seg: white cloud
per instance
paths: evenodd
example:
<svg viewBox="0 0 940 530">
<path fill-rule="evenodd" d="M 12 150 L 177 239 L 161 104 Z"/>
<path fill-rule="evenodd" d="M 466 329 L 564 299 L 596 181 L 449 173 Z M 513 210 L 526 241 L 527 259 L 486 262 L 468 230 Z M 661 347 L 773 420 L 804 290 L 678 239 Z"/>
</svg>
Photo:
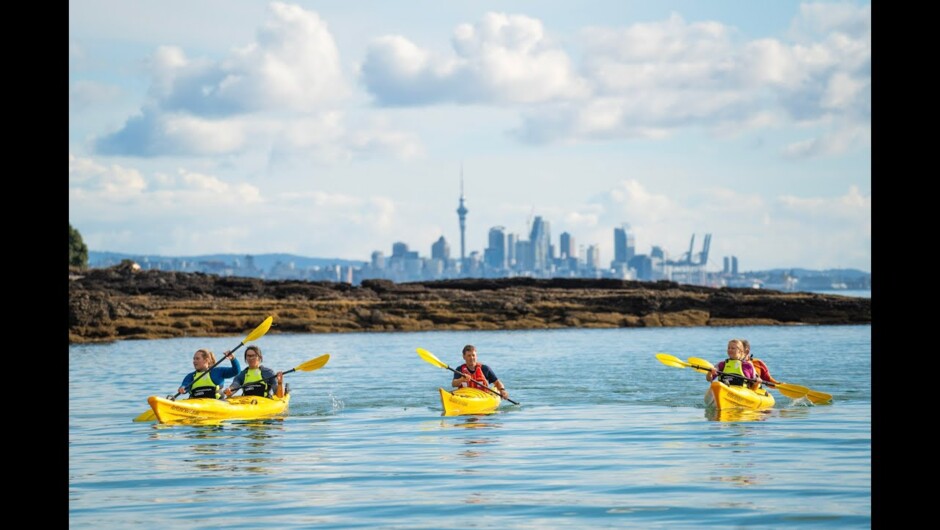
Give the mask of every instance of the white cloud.
<svg viewBox="0 0 940 530">
<path fill-rule="evenodd" d="M 441 57 L 420 48 L 403 36 L 391 35 L 378 38 L 372 42 L 361 68 L 361 77 L 367 88 L 380 105 L 416 105 L 441 102 L 476 103 L 528 103 L 581 97 L 587 93 L 584 83 L 576 74 L 566 53 L 552 43 L 539 20 L 526 16 L 490 12 L 474 25 L 462 24 L 455 28 L 452 40 L 455 56 Z"/>
<path fill-rule="evenodd" d="M 345 100 L 348 90 L 341 68 L 338 50 L 325 22 L 315 13 L 294 5 L 275 2 L 270 5 L 272 17 L 259 29 L 256 41 L 235 50 L 223 61 L 188 60 L 181 49 L 169 46 L 159 47 L 151 62 L 154 76 L 153 89 L 157 107 L 171 111 L 181 111 L 204 116 L 224 116 L 265 110 L 307 112 L 334 105 Z"/>
<path fill-rule="evenodd" d="M 123 96 L 122 90 L 118 87 L 101 83 L 89 81 L 78 81 L 70 86 L 69 91 L 69 108 L 70 112 L 84 111 L 94 107 L 107 104 Z"/>
</svg>

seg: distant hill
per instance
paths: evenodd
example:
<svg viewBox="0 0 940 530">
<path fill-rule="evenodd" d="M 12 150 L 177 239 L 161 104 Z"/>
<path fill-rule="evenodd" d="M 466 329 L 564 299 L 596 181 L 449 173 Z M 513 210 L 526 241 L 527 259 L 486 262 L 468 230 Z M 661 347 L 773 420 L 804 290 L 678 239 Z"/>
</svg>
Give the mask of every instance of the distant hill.
<svg viewBox="0 0 940 530">
<path fill-rule="evenodd" d="M 331 265 L 360 267 L 366 262 L 362 261 L 333 258 L 315 258 L 283 253 L 255 254 L 215 254 L 191 256 L 166 256 L 139 254 L 130 254 L 102 251 L 88 251 L 88 263 L 90 268 L 97 268 L 108 267 L 119 263 L 126 258 L 139 263 L 172 262 L 219 262 L 229 264 L 239 263 L 243 265 L 249 255 L 252 259 L 256 267 L 267 270 L 279 263 L 285 264 L 292 263 L 299 268 L 322 267 Z"/>
<path fill-rule="evenodd" d="M 772 269 L 764 271 L 753 271 L 756 273 L 781 274 L 789 274 L 797 278 L 818 276 L 839 277 L 846 279 L 846 280 L 870 277 L 871 273 L 866 272 L 856 269 L 836 269 L 814 270 L 799 268 L 789 268 L 787 269 Z"/>
</svg>

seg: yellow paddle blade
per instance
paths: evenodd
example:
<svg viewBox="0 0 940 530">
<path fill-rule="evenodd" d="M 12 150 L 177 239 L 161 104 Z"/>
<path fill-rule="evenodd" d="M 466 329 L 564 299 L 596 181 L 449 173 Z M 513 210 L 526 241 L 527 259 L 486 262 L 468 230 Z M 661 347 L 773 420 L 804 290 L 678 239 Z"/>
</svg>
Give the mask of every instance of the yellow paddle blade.
<svg viewBox="0 0 940 530">
<path fill-rule="evenodd" d="M 674 356 L 666 353 L 657 353 L 655 355 L 658 360 L 665 365 L 680 368 L 685 368 L 689 366 L 689 364 Z"/>
<path fill-rule="evenodd" d="M 827 393 L 810 389 L 807 393 L 807 397 L 815 404 L 826 403 L 830 402 L 832 399 L 832 395 Z"/>
<path fill-rule="evenodd" d="M 440 368 L 449 369 L 451 368 L 448 365 L 440 360 L 430 352 L 422 348 L 417 348 L 417 352 L 419 356 L 427 362 Z"/>
<path fill-rule="evenodd" d="M 832 400 L 832 395 L 824 392 L 816 391 L 801 385 L 782 383 L 777 383 L 775 386 L 782 394 L 793 399 L 799 399 L 805 397 L 815 404 L 827 403 Z"/>
<path fill-rule="evenodd" d="M 714 369 L 714 365 L 708 361 L 704 359 L 693 357 L 689 357 L 688 360 L 689 366 L 698 371 L 702 373 L 707 373 L 711 370 Z"/>
<path fill-rule="evenodd" d="M 242 344 L 253 341 L 265 335 L 270 328 L 273 322 L 273 316 L 269 316 L 256 328 L 250 333 L 242 343 Z"/>
<path fill-rule="evenodd" d="M 157 420 L 156 416 L 152 409 L 141 414 L 133 419 L 134 422 L 144 422 L 153 421 Z"/>
<path fill-rule="evenodd" d="M 330 358 L 330 354 L 325 354 L 318 357 L 305 362 L 298 366 L 293 369 L 299 371 L 313 371 L 321 368 L 326 365 Z"/>
<path fill-rule="evenodd" d="M 784 383 L 777 383 L 775 384 L 767 383 L 767 385 L 781 392 L 783 395 L 792 399 L 800 399 L 807 396 L 810 391 L 810 389 L 804 386 Z"/>
</svg>

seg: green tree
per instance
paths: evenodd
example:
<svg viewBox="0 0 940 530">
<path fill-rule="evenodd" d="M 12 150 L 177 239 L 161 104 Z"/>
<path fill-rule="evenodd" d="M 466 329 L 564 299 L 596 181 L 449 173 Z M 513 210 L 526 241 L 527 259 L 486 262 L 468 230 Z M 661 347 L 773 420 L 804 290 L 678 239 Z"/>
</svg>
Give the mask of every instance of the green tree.
<svg viewBox="0 0 940 530">
<path fill-rule="evenodd" d="M 82 238 L 80 233 L 69 224 L 69 265 L 84 269 L 87 268 L 88 262 L 88 249 Z"/>
</svg>

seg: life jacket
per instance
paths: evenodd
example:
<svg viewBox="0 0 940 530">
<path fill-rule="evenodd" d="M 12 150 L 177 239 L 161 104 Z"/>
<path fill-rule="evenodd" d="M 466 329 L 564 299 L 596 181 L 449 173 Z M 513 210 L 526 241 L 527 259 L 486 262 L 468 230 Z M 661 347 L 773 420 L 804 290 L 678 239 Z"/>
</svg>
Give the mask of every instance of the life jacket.
<svg viewBox="0 0 940 530">
<path fill-rule="evenodd" d="M 751 357 L 750 361 L 754 367 L 755 371 L 755 375 L 759 377 L 763 380 L 772 383 L 778 382 L 769 374 L 769 369 L 766 365 L 762 360 Z"/>
<path fill-rule="evenodd" d="M 262 396 L 267 397 L 267 393 L 269 385 L 263 380 L 260 367 L 257 369 L 253 369 L 249 368 L 245 370 L 245 375 L 242 387 L 241 387 L 243 395 L 250 396 Z"/>
<path fill-rule="evenodd" d="M 723 372 L 719 379 L 722 382 L 730 386 L 743 386 L 746 382 L 743 370 L 743 364 L 741 360 L 733 359 L 726 359 L 724 365 L 722 372 Z"/>
<path fill-rule="evenodd" d="M 194 382 L 190 388 L 190 398 L 220 398 L 219 392 L 219 387 L 214 383 L 209 373 L 196 371 L 194 374 Z"/>
<path fill-rule="evenodd" d="M 471 373 L 465 363 L 460 367 L 460 371 L 464 374 L 470 376 L 471 380 L 467 383 L 462 383 L 461 387 L 468 387 L 484 389 L 489 387 L 489 384 L 482 372 L 482 364 L 477 364 L 476 369 Z"/>
</svg>

